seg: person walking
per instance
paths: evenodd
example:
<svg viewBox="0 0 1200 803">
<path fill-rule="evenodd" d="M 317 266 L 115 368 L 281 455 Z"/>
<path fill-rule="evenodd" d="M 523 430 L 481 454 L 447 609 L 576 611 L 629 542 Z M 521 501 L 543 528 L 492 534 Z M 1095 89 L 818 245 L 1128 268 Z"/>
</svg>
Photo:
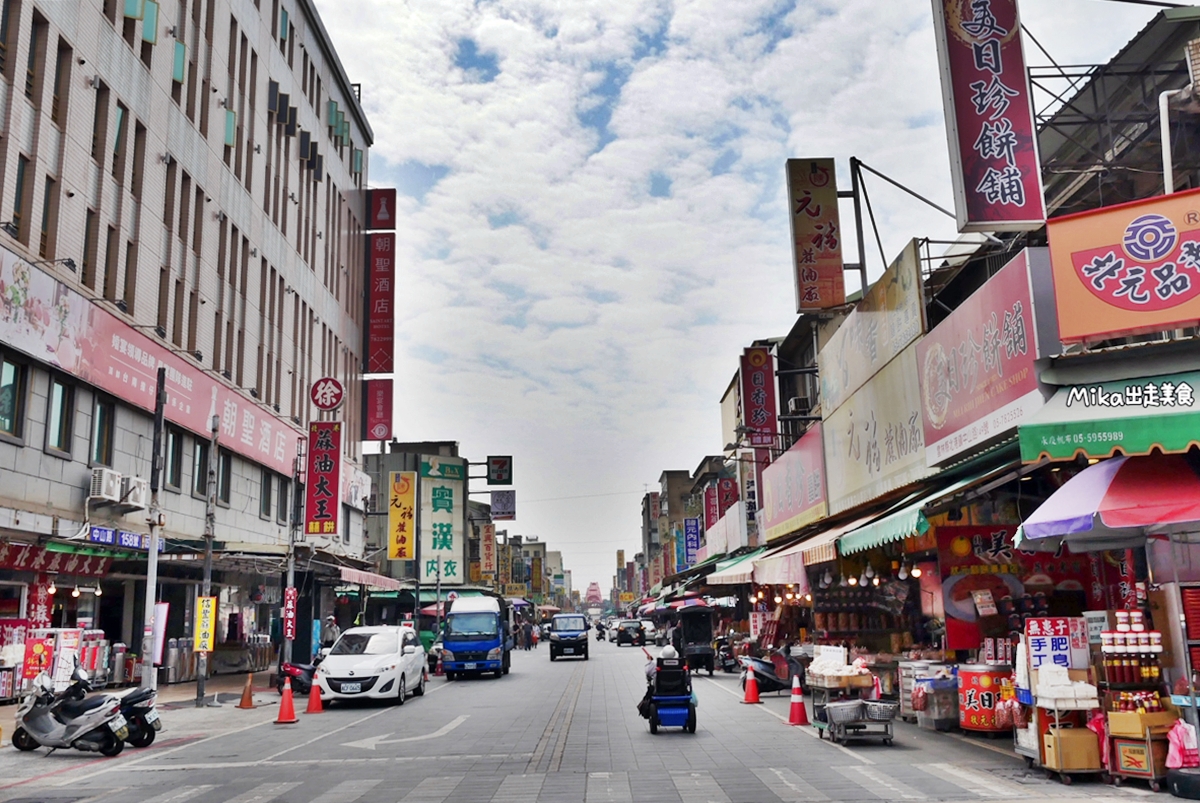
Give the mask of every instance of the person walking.
<svg viewBox="0 0 1200 803">
<path fill-rule="evenodd" d="M 322 648 L 330 648 L 337 640 L 341 633 L 340 629 L 337 624 L 335 616 L 331 614 L 325 618 L 320 631 L 320 644 Z"/>
<path fill-rule="evenodd" d="M 530 621 L 526 621 L 523 626 L 524 648 L 525 652 L 531 650 L 532 634 L 533 626 Z"/>
<path fill-rule="evenodd" d="M 539 643 L 541 635 L 541 628 L 539 624 L 534 624 L 532 630 L 532 637 L 533 647 L 536 649 Z"/>
</svg>

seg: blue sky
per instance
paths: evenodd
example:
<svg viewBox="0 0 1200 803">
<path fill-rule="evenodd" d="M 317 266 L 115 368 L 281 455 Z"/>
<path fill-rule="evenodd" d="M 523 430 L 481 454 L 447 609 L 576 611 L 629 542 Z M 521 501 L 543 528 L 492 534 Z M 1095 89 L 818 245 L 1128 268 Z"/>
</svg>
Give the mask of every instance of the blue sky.
<svg viewBox="0 0 1200 803">
<path fill-rule="evenodd" d="M 509 531 L 540 536 L 562 551 L 579 589 L 594 579 L 607 589 L 618 548 L 637 551 L 640 495 L 666 469 L 691 468 L 722 447 L 718 404 L 744 346 L 754 339 L 785 334 L 794 321 L 783 168 L 786 157 L 835 157 L 842 184 L 852 155 L 946 207 L 953 206 L 929 0 L 692 0 L 417 2 L 410 0 L 317 1 L 351 81 L 362 81 L 364 105 L 377 135 L 368 166 L 372 185 L 398 187 L 399 310 L 396 433 L 403 440 L 458 440 L 472 461 L 493 454 L 513 454 L 519 518 Z M 1024 0 L 1022 21 L 1062 64 L 1105 61 L 1153 15 L 1154 9 L 1095 0 Z M 953 222 L 878 182 L 868 185 L 889 258 L 911 237 L 953 238 Z M 867 254 L 872 276 L 883 269 L 875 252 Z"/>
</svg>

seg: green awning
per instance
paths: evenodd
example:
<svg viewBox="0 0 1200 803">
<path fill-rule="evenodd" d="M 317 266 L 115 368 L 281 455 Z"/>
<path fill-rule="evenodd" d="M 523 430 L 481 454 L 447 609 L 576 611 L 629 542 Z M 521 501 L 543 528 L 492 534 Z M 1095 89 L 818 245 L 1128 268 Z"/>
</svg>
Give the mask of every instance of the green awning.
<svg viewBox="0 0 1200 803">
<path fill-rule="evenodd" d="M 927 489 L 907 498 L 881 517 L 842 536 L 838 541 L 838 552 L 844 556 L 913 536 L 923 535 L 931 528 L 923 510 L 940 500 L 1009 468 L 1005 465 L 966 475 L 948 484 L 938 484 L 933 490 Z"/>
<path fill-rule="evenodd" d="M 1200 404 L 1195 397 L 1200 388 L 1200 371 L 1166 375 L 1060 388 L 1041 410 L 1019 427 L 1021 459 L 1028 464 L 1042 459 L 1069 460 L 1080 454 L 1090 458 L 1110 457 L 1118 450 L 1126 456 L 1146 455 L 1156 448 L 1165 453 L 1184 453 L 1190 446 L 1200 444 Z"/>
<path fill-rule="evenodd" d="M 706 583 L 710 585 L 734 585 L 752 582 L 753 559 L 765 552 L 765 548 L 760 548 L 749 553 L 717 563 L 717 569 L 706 578 Z"/>
</svg>

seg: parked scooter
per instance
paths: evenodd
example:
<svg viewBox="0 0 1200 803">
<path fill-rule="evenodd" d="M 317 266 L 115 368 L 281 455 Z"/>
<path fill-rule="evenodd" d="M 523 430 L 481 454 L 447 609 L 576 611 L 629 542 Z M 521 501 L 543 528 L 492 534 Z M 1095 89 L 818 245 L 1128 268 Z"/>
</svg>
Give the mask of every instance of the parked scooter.
<svg viewBox="0 0 1200 803">
<path fill-rule="evenodd" d="M 105 696 L 119 703 L 121 715 L 125 718 L 129 733 L 125 740 L 130 745 L 137 748 L 148 747 L 155 739 L 157 731 L 163 727 L 155 705 L 157 691 L 149 689 L 139 688 L 128 691 L 122 695 L 110 694 Z M 68 717 L 63 714 L 61 702 L 77 702 L 85 700 L 87 692 L 94 690 L 84 673 L 76 672 L 71 685 L 56 697 L 57 702 L 52 706 L 55 716 L 60 722 L 65 722 Z"/>
<path fill-rule="evenodd" d="M 283 693 L 285 679 L 290 678 L 293 692 L 305 695 L 310 694 L 316 670 L 329 651 L 329 648 L 322 648 L 311 664 L 300 663 L 282 662 L 276 680 L 276 684 L 279 694 Z"/>
<path fill-rule="evenodd" d="M 782 692 L 790 690 L 791 686 L 790 677 L 781 678 L 777 673 L 775 665 L 769 660 L 744 655 L 740 660 L 743 670 L 740 677 L 740 684 L 744 691 L 746 680 L 746 667 L 752 665 L 759 692 L 763 693 L 775 691 Z"/>
<path fill-rule="evenodd" d="M 730 673 L 737 671 L 740 664 L 738 660 L 733 654 L 729 637 L 723 636 L 715 639 L 714 644 L 716 648 L 715 659 L 716 664 L 722 671 Z"/>
<path fill-rule="evenodd" d="M 11 742 L 18 750 L 29 751 L 44 746 L 52 749 L 69 748 L 101 753 L 106 756 L 116 756 L 122 751 L 129 732 L 125 718 L 121 715 L 119 700 L 109 696 L 100 696 L 84 700 L 68 700 L 55 698 L 51 677 L 43 671 L 34 679 L 30 689 L 17 712 L 17 726 L 12 735 Z M 72 677 L 78 682 L 81 678 L 86 683 L 86 674 L 77 666 Z"/>
</svg>

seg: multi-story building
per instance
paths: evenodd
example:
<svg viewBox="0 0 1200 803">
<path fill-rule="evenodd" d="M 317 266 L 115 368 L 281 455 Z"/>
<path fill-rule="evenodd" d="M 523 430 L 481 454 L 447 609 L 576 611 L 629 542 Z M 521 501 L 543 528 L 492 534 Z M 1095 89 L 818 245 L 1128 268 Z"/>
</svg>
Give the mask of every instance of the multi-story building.
<svg viewBox="0 0 1200 803">
<path fill-rule="evenodd" d="M 339 564 L 361 567 L 365 486 L 359 466 L 367 150 L 374 137 L 358 97 L 310 0 L 281 4 L 280 0 L 3 0 L 0 4 L 0 470 L 0 599 L 0 614 L 38 624 L 93 626 L 136 650 L 142 612 L 156 369 L 167 369 L 161 504 L 165 545 L 160 565 L 161 599 L 170 603 L 167 636 L 189 636 L 205 526 L 211 420 L 216 419 L 215 593 L 220 597 L 218 641 L 240 642 L 269 630 L 278 608 L 280 577 L 295 496 L 295 464 L 310 421 L 338 416 L 344 423 L 342 487 L 334 489 L 336 532 L 303 538 L 305 551 L 319 554 L 327 576 L 302 572 L 297 649 L 307 649 L 307 618 L 330 603 Z M 309 385 L 325 375 L 342 381 L 347 401 L 336 413 L 320 413 L 309 400 Z M 46 595 L 49 589 L 89 588 L 91 593 Z"/>
</svg>

